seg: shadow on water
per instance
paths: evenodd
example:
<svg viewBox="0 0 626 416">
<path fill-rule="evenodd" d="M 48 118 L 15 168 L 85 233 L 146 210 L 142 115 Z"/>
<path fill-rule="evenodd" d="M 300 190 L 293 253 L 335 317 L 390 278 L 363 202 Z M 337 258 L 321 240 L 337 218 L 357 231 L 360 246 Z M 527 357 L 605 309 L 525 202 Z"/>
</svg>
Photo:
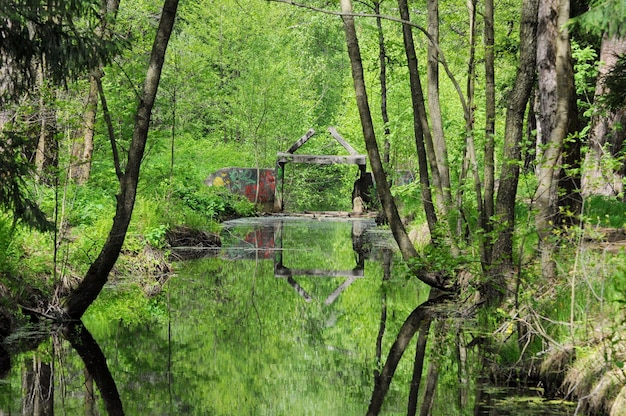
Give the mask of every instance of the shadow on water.
<svg viewBox="0 0 626 416">
<path fill-rule="evenodd" d="M 395 243 L 389 233 L 377 228 L 372 220 L 353 220 L 282 218 L 259 218 L 225 222 L 219 256 L 183 263 L 162 297 L 149 303 L 148 318 L 131 324 L 109 318 L 117 307 L 127 314 L 137 306 L 117 303 L 113 288 L 91 308 L 84 321 L 94 335 L 81 323 L 38 335 L 35 353 L 18 353 L 6 342 L 0 344 L 0 414 L 63 414 L 160 415 L 335 415 L 339 416 L 388 414 L 427 415 L 572 415 L 572 408 L 560 403 L 546 403 L 536 391 L 515 391 L 482 384 L 482 352 L 471 343 L 472 322 L 460 312 L 458 302 L 409 278 L 396 262 Z M 13 334 L 8 341 L 21 343 L 29 334 Z"/>
</svg>

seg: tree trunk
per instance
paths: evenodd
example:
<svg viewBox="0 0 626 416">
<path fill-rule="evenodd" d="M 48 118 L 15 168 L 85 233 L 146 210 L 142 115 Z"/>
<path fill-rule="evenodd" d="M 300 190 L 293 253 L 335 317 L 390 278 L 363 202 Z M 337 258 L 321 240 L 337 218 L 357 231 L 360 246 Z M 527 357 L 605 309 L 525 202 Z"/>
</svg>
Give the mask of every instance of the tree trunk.
<svg viewBox="0 0 626 416">
<path fill-rule="evenodd" d="M 413 337 L 418 330 L 426 329 L 425 322 L 433 319 L 434 311 L 435 306 L 451 298 L 447 295 L 439 295 L 439 292 L 431 290 L 428 300 L 420 305 L 412 311 L 403 324 L 389 352 L 385 363 L 373 390 L 367 412 L 367 416 L 373 416 L 379 414 L 385 397 L 388 391 L 393 376 L 401 358 Z"/>
<path fill-rule="evenodd" d="M 141 163 L 146 144 L 152 109 L 158 88 L 166 51 L 170 36 L 172 32 L 179 0 L 165 0 L 161 17 L 152 50 L 148 69 L 141 99 L 137 111 L 133 135 L 129 150 L 125 171 L 120 182 L 120 191 L 117 197 L 117 203 L 116 212 L 109 235 L 98 257 L 91 265 L 86 275 L 77 288 L 70 293 L 64 305 L 64 311 L 67 316 L 74 319 L 79 319 L 90 305 L 97 297 L 108 278 L 109 273 L 117 260 L 123 244 L 131 217 L 135 201 Z"/>
<path fill-rule="evenodd" d="M 582 180 L 583 196 L 596 195 L 614 196 L 623 192 L 624 166 L 623 162 L 616 170 L 613 163 L 610 163 L 621 150 L 626 136 L 626 106 L 619 109 L 604 109 L 593 116 L 589 140 L 589 149 L 585 159 L 585 168 Z M 618 61 L 618 56 L 626 53 L 626 37 L 609 36 L 605 34 L 602 39 L 599 71 L 596 84 L 595 97 L 595 103 L 599 102 L 599 98 L 610 92 L 605 83 L 606 77 L 613 69 Z"/>
<path fill-rule="evenodd" d="M 407 416 L 415 416 L 417 411 L 417 407 L 422 376 L 428 338 L 430 329 L 431 321 L 430 319 L 425 319 L 419 329 L 418 339 L 417 339 L 412 378 L 410 386 L 409 396 L 407 410 Z"/>
<path fill-rule="evenodd" d="M 441 184 L 439 180 L 439 173 L 434 154 L 434 150 L 428 150 L 426 134 L 430 136 L 426 113 L 417 60 L 412 33 L 411 25 L 403 24 L 403 35 L 405 51 L 409 73 L 409 79 L 411 91 L 411 98 L 413 113 L 413 122 L 418 162 L 422 199 L 427 221 L 432 239 L 435 241 L 436 231 L 438 222 L 431 192 L 428 170 L 429 160 L 431 161 L 431 172 L 436 189 L 441 189 Z M 406 21 L 410 21 L 408 5 L 406 0 L 398 0 L 398 5 L 401 18 Z M 439 208 L 444 203 L 442 194 L 437 199 Z M 443 206 L 443 215 L 448 212 Z"/>
<path fill-rule="evenodd" d="M 555 28 L 556 40 L 542 36 L 538 42 L 538 57 L 543 50 L 547 58 L 538 58 L 543 63 L 539 69 L 551 67 L 551 62 L 544 62 L 552 59 L 552 50 L 555 50 L 554 63 L 554 70 L 541 72 L 538 80 L 541 106 L 538 116 L 538 128 L 541 132 L 543 145 L 538 145 L 538 149 L 544 149 L 539 157 L 536 171 L 538 183 L 535 198 L 537 209 L 535 223 L 539 237 L 539 248 L 541 253 L 543 278 L 554 279 L 556 275 L 556 264 L 554 260 L 554 253 L 558 248 L 553 231 L 558 225 L 558 187 L 561 171 L 564 141 L 568 134 L 571 103 L 571 98 L 574 93 L 573 86 L 573 74 L 571 64 L 571 52 L 569 42 L 569 34 L 566 24 L 569 18 L 569 0 L 556 0 L 556 9 L 550 8 L 544 11 L 546 15 L 543 24 L 539 24 L 540 32 L 543 27 L 548 33 L 553 34 L 551 27 Z M 555 12 L 557 17 L 555 21 L 550 20 L 548 16 L 555 16 Z M 540 6 L 540 23 L 542 20 L 542 6 Z M 541 39 L 549 44 L 542 45 Z M 554 48 L 550 45 L 555 42 Z M 543 1 L 544 6 L 548 3 Z"/>
<path fill-rule="evenodd" d="M 410 240 L 402 223 L 394 200 L 387 183 L 381 160 L 370 111 L 365 84 L 360 51 L 353 17 L 351 0 L 341 0 L 342 17 L 344 24 L 348 52 L 350 60 L 357 104 L 365 142 L 372 170 L 377 186 L 377 190 L 382 207 L 400 251 L 405 261 L 419 257 L 418 253 Z M 447 276 L 437 272 L 431 272 L 414 263 L 409 265 L 412 273 L 426 284 L 444 290 L 450 290 Z"/>
<path fill-rule="evenodd" d="M 96 121 L 99 87 L 103 75 L 101 67 L 91 72 L 90 79 L 90 88 L 88 93 L 85 111 L 83 118 L 84 122 L 83 133 L 82 138 L 75 142 L 72 149 L 72 162 L 70 172 L 70 178 L 80 185 L 86 183 L 90 176 L 91 164 L 94 146 L 95 123 Z M 108 36 L 107 31 L 108 16 L 116 16 L 119 8 L 120 0 L 103 0 L 102 13 L 103 17 L 98 28 L 96 30 L 100 37 Z"/>
<path fill-rule="evenodd" d="M 97 112 L 98 90 L 97 80 L 95 78 L 98 74 L 92 74 L 90 77 L 89 89 L 85 111 L 83 117 L 84 124 L 82 137 L 78 138 L 73 144 L 72 149 L 72 158 L 70 168 L 70 176 L 72 180 L 79 184 L 85 184 L 90 176 L 91 160 L 93 151 L 96 116 Z"/>
<path fill-rule="evenodd" d="M 490 234 L 492 230 L 492 225 L 488 219 L 492 218 L 495 212 L 494 203 L 495 181 L 495 160 L 494 156 L 495 142 L 494 143 L 496 110 L 495 105 L 495 65 L 494 42 L 494 0 L 485 0 L 484 11 L 484 41 L 485 45 L 484 49 L 485 83 L 485 110 L 486 114 L 484 156 L 484 198 L 483 209 L 487 220 L 484 225 L 485 229 L 484 244 L 484 252 L 486 263 L 491 264 L 491 239 Z"/>
<path fill-rule="evenodd" d="M 382 18 L 377 16 L 376 20 L 378 36 L 379 52 L 379 60 L 380 70 L 379 77 L 381 92 L 381 115 L 384 126 L 384 137 L 383 160 L 383 165 L 389 169 L 390 159 L 390 147 L 391 149 L 389 138 L 390 133 L 389 124 L 389 118 L 387 108 L 387 70 L 386 59 L 387 59 L 383 28 L 382 27 Z M 380 7 L 381 1 L 374 1 L 374 13 L 379 16 L 380 13 Z"/>
<path fill-rule="evenodd" d="M 38 72 L 39 112 L 40 127 L 35 156 L 35 168 L 37 180 L 47 184 L 52 184 L 55 175 L 50 171 L 58 165 L 58 143 L 56 137 L 56 111 L 51 104 L 53 100 L 51 96 L 52 92 L 45 84 L 43 69 L 39 67 Z"/>
<path fill-rule="evenodd" d="M 486 301 L 492 305 L 499 304 L 506 292 L 506 284 L 513 275 L 513 247 L 512 240 L 515 222 L 515 206 L 519 175 L 519 165 L 521 158 L 520 144 L 523 132 L 524 117 L 531 90 L 533 86 L 535 74 L 536 54 L 537 13 L 539 0 L 523 0 L 520 26 L 520 60 L 513 89 L 508 100 L 501 170 L 495 208 L 495 219 L 499 231 L 493 247 L 492 256 L 493 260 L 488 273 L 488 279 L 481 289 L 481 294 Z"/>
<path fill-rule="evenodd" d="M 116 384 L 107 365 L 106 357 L 97 343 L 89 331 L 84 327 L 82 323 L 73 323 L 63 329 L 63 334 L 82 359 L 85 366 L 85 372 L 96 383 L 106 411 L 109 416 L 124 416 L 124 412 L 123 407 Z M 86 398 L 86 406 L 91 405 L 89 404 Z M 86 407 L 86 413 L 90 410 Z"/>
<path fill-rule="evenodd" d="M 450 173 L 449 167 L 447 146 L 444 133 L 441 109 L 439 97 L 439 55 L 437 47 L 430 41 L 428 47 L 427 72 L 427 89 L 428 105 L 434 148 L 445 203 L 449 208 L 452 202 Z M 438 0 L 429 0 L 427 5 L 428 9 L 428 32 L 433 40 L 439 45 L 439 17 Z"/>
</svg>

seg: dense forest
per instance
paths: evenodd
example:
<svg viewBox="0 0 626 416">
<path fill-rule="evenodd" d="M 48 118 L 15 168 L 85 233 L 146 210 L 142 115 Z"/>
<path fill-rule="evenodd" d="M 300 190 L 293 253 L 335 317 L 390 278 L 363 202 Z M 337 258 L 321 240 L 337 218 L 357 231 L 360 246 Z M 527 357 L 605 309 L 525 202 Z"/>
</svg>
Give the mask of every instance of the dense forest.
<svg viewBox="0 0 626 416">
<path fill-rule="evenodd" d="M 483 377 L 499 379 L 535 371 L 549 392 L 578 402 L 578 410 L 589 414 L 624 414 L 626 406 L 626 12 L 623 1 L 4 0 L 0 6 L 0 334 L 3 352 L 15 354 L 25 347 L 3 345 L 9 335 L 35 322 L 64 326 L 80 319 L 113 282 L 124 281 L 129 287 L 119 314 L 157 300 L 172 268 L 168 257 L 172 235 L 218 232 L 224 219 L 260 215 L 261 206 L 222 187 L 206 186 L 209 174 L 226 167 L 274 169 L 278 152 L 284 152 L 311 128 L 319 133 L 306 143 L 306 153 L 343 155 L 347 150 L 326 132 L 330 125 L 368 160 L 378 198 L 370 209 L 379 211 L 382 226 L 391 230 L 410 279 L 417 279 L 431 288 L 428 302 L 455 302 L 459 314 L 474 324 L 465 334 L 464 349 L 480 349 Z M 351 211 L 353 184 L 360 172 L 353 165 L 290 165 L 285 178 L 284 211 Z M 409 341 L 418 332 L 424 339 L 451 327 L 450 317 L 420 310 L 420 322 L 407 329 Z M 374 383 L 380 395 L 371 397 L 368 414 L 379 414 L 395 365 L 394 344 Z M 437 365 L 428 366 L 429 380 Z"/>
</svg>

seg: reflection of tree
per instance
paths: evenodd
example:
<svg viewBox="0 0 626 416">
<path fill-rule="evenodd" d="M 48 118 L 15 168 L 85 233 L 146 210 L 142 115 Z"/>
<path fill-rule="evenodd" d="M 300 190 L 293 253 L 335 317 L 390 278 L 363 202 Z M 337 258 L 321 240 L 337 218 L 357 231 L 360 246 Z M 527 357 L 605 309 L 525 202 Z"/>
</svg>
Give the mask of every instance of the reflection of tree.
<svg viewBox="0 0 626 416">
<path fill-rule="evenodd" d="M 27 370 L 23 373 L 22 380 L 22 386 L 24 393 L 22 404 L 22 413 L 25 415 L 33 415 L 42 416 L 55 414 L 53 406 L 54 402 L 53 372 L 50 363 L 44 362 L 39 356 L 27 360 L 26 366 Z"/>
<path fill-rule="evenodd" d="M 390 351 L 384 366 L 379 376 L 375 380 L 375 384 L 367 414 L 368 415 L 378 415 L 396 369 L 402 356 L 416 332 L 420 329 L 420 333 L 427 334 L 428 329 L 433 316 L 433 307 L 451 298 L 448 294 L 431 293 L 429 299 L 413 310 L 403 324 Z M 418 345 L 418 355 L 421 351 L 421 357 L 416 355 L 416 362 L 415 369 L 419 370 L 419 375 L 415 374 L 414 378 L 421 376 L 425 347 L 425 335 L 424 338 L 422 350 Z M 417 395 L 417 390 L 412 394 Z"/>
<path fill-rule="evenodd" d="M 108 415 L 124 415 L 123 408 L 115 382 L 108 368 L 105 356 L 96 341 L 82 323 L 74 323 L 67 326 L 64 331 L 65 336 L 84 362 L 87 371 L 95 381 L 105 405 Z"/>
</svg>

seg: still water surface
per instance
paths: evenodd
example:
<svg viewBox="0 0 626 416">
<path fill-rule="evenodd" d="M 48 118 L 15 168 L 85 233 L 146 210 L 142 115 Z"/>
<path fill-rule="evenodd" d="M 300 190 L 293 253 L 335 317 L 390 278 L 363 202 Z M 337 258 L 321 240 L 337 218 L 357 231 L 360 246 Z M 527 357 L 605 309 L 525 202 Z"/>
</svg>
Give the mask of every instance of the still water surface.
<svg viewBox="0 0 626 416">
<path fill-rule="evenodd" d="M 404 268 L 398 263 L 391 235 L 376 228 L 373 220 L 284 218 L 243 219 L 225 223 L 219 255 L 178 264 L 176 276 L 170 279 L 159 298 L 141 306 L 120 302 L 112 295 L 103 296 L 87 313 L 83 322 L 103 352 L 126 415 L 364 415 L 373 392 L 375 370 L 381 366 L 406 317 L 429 296 L 427 288 L 414 279 L 407 279 Z M 53 409 L 55 414 L 105 414 L 103 399 L 95 388 L 95 401 L 89 400 L 91 384 L 80 356 L 59 333 L 42 342 L 37 350 L 13 356 L 11 373 L 0 381 L 0 415 L 36 413 L 35 409 Z M 468 394 L 466 402 L 459 399 L 458 365 L 453 341 L 428 348 L 428 357 L 439 362 L 440 372 L 433 415 L 474 415 L 474 394 Z M 397 368 L 380 414 L 406 414 L 415 351 L 414 340 Z M 565 405 L 548 406 L 534 401 L 485 409 L 482 414 L 572 414 Z M 142 321 L 123 317 L 136 315 L 134 308 L 141 308 Z M 122 309 L 119 319 L 111 319 L 113 308 Z M 47 393 L 51 400 L 42 400 L 42 385 Z M 109 286 L 110 294 L 121 289 Z M 441 341 L 452 338 L 438 334 Z M 37 384 L 42 378 L 53 381 Z M 468 391 L 476 390 L 471 382 Z M 504 399 L 511 393 L 499 394 Z"/>
</svg>

